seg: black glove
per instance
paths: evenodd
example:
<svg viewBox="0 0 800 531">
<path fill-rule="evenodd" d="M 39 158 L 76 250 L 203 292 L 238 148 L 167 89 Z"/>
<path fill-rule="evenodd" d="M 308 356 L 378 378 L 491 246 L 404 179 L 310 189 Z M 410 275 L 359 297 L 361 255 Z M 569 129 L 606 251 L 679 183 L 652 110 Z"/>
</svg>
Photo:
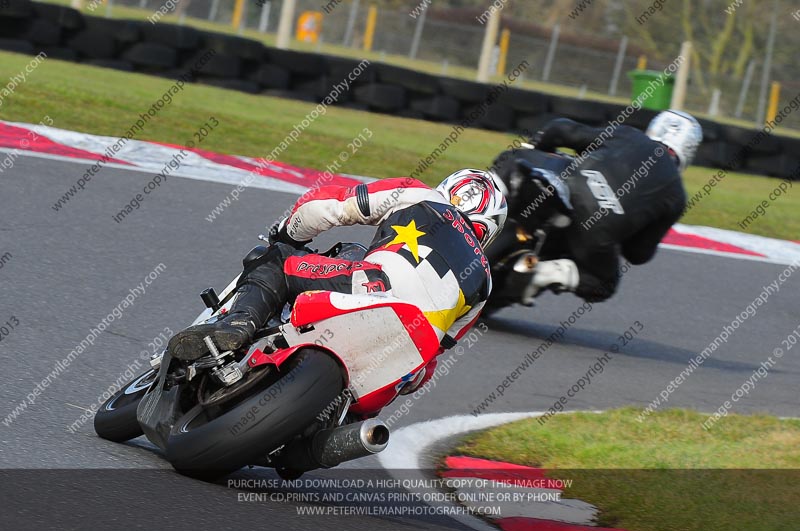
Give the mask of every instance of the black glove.
<svg viewBox="0 0 800 531">
<path fill-rule="evenodd" d="M 284 219 L 273 224 L 268 233 L 268 239 L 270 244 L 274 244 L 277 242 L 283 243 L 291 246 L 298 250 L 303 248 L 313 240 L 301 241 L 295 240 L 289 236 L 286 226 L 288 218 L 284 218 Z"/>
<path fill-rule="evenodd" d="M 541 142 L 542 138 L 544 134 L 544 129 L 538 129 L 530 138 L 530 143 L 534 145 L 535 149 L 539 149 L 538 146 Z"/>
<path fill-rule="evenodd" d="M 278 236 L 280 231 L 281 225 L 285 223 L 286 219 L 284 219 L 274 223 L 270 228 L 268 234 L 268 240 L 270 244 L 275 244 L 278 240 Z"/>
</svg>

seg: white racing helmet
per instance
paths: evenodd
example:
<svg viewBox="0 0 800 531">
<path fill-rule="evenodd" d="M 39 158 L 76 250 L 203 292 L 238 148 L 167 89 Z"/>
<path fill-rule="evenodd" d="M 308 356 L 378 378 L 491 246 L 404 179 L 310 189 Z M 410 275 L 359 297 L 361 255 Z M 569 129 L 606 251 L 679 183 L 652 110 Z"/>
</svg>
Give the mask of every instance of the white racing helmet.
<svg viewBox="0 0 800 531">
<path fill-rule="evenodd" d="M 645 134 L 650 138 L 663 144 L 673 151 L 679 161 L 679 167 L 682 172 L 692 163 L 698 147 L 702 141 L 703 137 L 702 127 L 696 119 L 686 112 L 675 110 L 668 110 L 658 114 L 650 123 Z"/>
<path fill-rule="evenodd" d="M 505 187 L 498 177 L 490 172 L 472 169 L 463 169 L 452 174 L 443 180 L 436 189 L 456 207 L 470 219 L 481 246 L 484 250 L 492 242 L 502 229 L 507 216 L 507 205 L 504 193 Z"/>
</svg>

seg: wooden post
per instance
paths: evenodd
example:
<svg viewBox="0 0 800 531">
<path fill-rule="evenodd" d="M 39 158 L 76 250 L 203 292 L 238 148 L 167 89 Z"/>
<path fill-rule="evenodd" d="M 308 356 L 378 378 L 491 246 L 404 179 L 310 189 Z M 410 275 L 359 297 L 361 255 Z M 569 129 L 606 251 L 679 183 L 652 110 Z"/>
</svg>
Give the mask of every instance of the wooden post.
<svg viewBox="0 0 800 531">
<path fill-rule="evenodd" d="M 427 10 L 424 10 L 417 20 L 417 22 L 412 40 L 411 48 L 409 54 L 409 59 L 416 59 L 419 49 L 422 34 L 426 18 Z"/>
<path fill-rule="evenodd" d="M 236 0 L 232 20 L 232 26 L 235 30 L 239 30 L 242 20 L 243 16 L 244 6 L 245 0 Z"/>
<path fill-rule="evenodd" d="M 282 6 L 280 16 L 276 43 L 276 47 L 280 49 L 289 49 L 293 29 L 294 15 L 296 4 L 296 0 L 284 0 Z"/>
<path fill-rule="evenodd" d="M 372 51 L 374 36 L 377 20 L 378 9 L 374 4 L 369 7 L 365 31 L 363 49 L 366 51 Z"/>
<path fill-rule="evenodd" d="M 734 116 L 737 118 L 741 118 L 749 89 L 754 72 L 755 66 L 755 60 L 751 60 L 748 65 L 742 85 Z"/>
<path fill-rule="evenodd" d="M 507 63 L 507 58 L 509 49 L 510 39 L 510 30 L 506 28 L 501 32 L 500 43 L 500 51 L 497 66 L 497 75 L 501 76 L 505 74 Z"/>
<path fill-rule="evenodd" d="M 759 96 L 756 122 L 756 126 L 759 127 L 764 123 L 766 118 L 765 107 L 767 103 L 767 94 L 769 82 L 771 75 L 772 58 L 774 51 L 774 46 L 777 33 L 777 21 L 779 9 L 779 0 L 773 0 L 770 28 L 767 40 L 767 47 L 762 72 L 761 85 L 759 91 Z"/>
<path fill-rule="evenodd" d="M 684 106 L 691 63 L 692 43 L 689 41 L 684 41 L 681 47 L 680 56 L 683 57 L 683 61 L 679 66 L 675 81 L 670 107 L 671 109 L 682 110 Z"/>
<path fill-rule="evenodd" d="M 342 44 L 344 46 L 352 46 L 352 39 L 355 26 L 356 19 L 359 9 L 360 0 L 353 0 L 348 18 L 346 29 Z"/>
<path fill-rule="evenodd" d="M 719 111 L 721 96 L 721 90 L 718 88 L 714 88 L 712 92 L 712 96 L 707 113 L 710 116 L 715 117 L 719 115 Z"/>
<path fill-rule="evenodd" d="M 212 0 L 208 17 L 208 20 L 213 22 L 216 18 L 219 8 L 219 4 L 220 0 Z"/>
<path fill-rule="evenodd" d="M 481 54 L 479 62 L 477 77 L 477 81 L 485 83 L 489 81 L 493 50 L 497 39 L 501 17 L 500 10 L 495 10 L 490 15 L 484 35 Z"/>
<path fill-rule="evenodd" d="M 556 24 L 553 29 L 550 43 L 545 63 L 542 77 L 543 81 L 549 81 L 551 71 L 554 61 L 560 33 L 560 25 Z"/>
<path fill-rule="evenodd" d="M 621 70 L 624 62 L 626 49 L 627 48 L 628 40 L 627 36 L 623 36 L 620 42 L 611 81 L 609 87 L 608 95 L 615 96 L 617 92 L 618 82 L 621 75 Z"/>
<path fill-rule="evenodd" d="M 266 1 L 262 6 L 261 12 L 258 29 L 260 33 L 264 33 L 267 31 L 269 18 L 271 9 L 271 1 Z"/>
<path fill-rule="evenodd" d="M 781 90 L 781 83 L 773 81 L 771 85 L 767 115 L 766 119 L 767 123 L 774 121 L 777 115 L 779 103 L 780 94 Z"/>
</svg>

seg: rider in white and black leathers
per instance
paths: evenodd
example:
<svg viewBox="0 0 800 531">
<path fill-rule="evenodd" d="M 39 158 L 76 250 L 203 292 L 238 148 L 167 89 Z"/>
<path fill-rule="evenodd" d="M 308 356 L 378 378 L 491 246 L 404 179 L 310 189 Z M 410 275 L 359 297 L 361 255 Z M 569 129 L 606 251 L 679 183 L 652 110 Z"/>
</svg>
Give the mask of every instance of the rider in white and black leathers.
<svg viewBox="0 0 800 531">
<path fill-rule="evenodd" d="M 181 359 L 196 359 L 205 353 L 204 337 L 210 336 L 221 350 L 234 350 L 248 343 L 256 330 L 260 328 L 288 302 L 304 291 L 322 290 L 356 294 L 376 292 L 385 292 L 420 307 L 445 348 L 453 345 L 475 322 L 488 297 L 491 287 L 490 268 L 483 251 L 502 228 L 506 215 L 506 201 L 494 176 L 480 170 L 461 170 L 448 177 L 435 190 L 412 178 L 385 179 L 352 187 L 326 186 L 307 194 L 295 204 L 289 217 L 276 224 L 270 234 L 271 245 L 261 255 L 248 260 L 237 286 L 237 295 L 229 314 L 220 321 L 193 326 L 177 334 L 170 340 L 168 348 L 172 356 Z M 334 227 L 357 224 L 376 225 L 377 231 L 363 261 L 348 261 L 309 253 L 303 249 L 317 234 Z M 432 367 L 428 367 L 427 378 L 432 375 Z"/>
<path fill-rule="evenodd" d="M 513 177 L 518 159 L 528 160 L 533 168 L 553 163 L 553 152 L 560 147 L 572 148 L 582 160 L 569 168 L 562 177 L 571 208 L 571 225 L 564 230 L 563 258 L 539 262 L 523 302 L 529 302 L 544 289 L 571 291 L 591 302 L 606 300 L 614 293 L 619 281 L 618 269 L 620 255 L 636 266 L 653 258 L 659 243 L 685 210 L 686 198 L 680 172 L 690 164 L 702 139 L 702 128 L 693 117 L 681 111 L 665 111 L 656 116 L 645 133 L 625 125 L 615 127 L 610 135 L 604 135 L 604 128 L 595 128 L 566 119 L 557 119 L 550 122 L 531 140 L 536 149 L 519 149 L 501 154 L 495 162 L 495 169 L 508 188 L 509 216 L 533 233 L 536 228 L 525 226 L 536 221 L 536 216 L 523 215 L 537 199 L 530 184 Z"/>
</svg>

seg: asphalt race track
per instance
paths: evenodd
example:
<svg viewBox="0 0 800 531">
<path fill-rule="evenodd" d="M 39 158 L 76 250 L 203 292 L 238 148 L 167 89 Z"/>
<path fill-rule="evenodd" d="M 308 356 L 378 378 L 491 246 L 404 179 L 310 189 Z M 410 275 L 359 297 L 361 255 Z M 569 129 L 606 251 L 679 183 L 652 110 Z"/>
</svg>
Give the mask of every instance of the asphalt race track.
<svg viewBox="0 0 800 531">
<path fill-rule="evenodd" d="M 147 173 L 106 168 L 58 213 L 50 207 L 85 170 L 85 164 L 22 157 L 0 176 L 0 253 L 12 254 L 0 269 L 0 324 L 14 317 L 20 322 L 1 342 L 0 418 L 5 418 L 62 359 L 160 263 L 167 266 L 140 297 L 14 421 L 0 427 L 0 469 L 165 469 L 164 473 L 122 472 L 101 476 L 106 483 L 74 490 L 68 473 L 45 475 L 44 486 L 27 474 L 24 487 L 3 482 L 3 490 L 21 492 L 45 506 L 44 514 L 65 519 L 72 511 L 67 496 L 92 497 L 129 526 L 145 525 L 154 505 L 174 511 L 169 527 L 222 526 L 229 529 L 256 523 L 274 529 L 459 529 L 462 525 L 445 517 L 298 516 L 295 502 L 239 503 L 234 489 L 181 477 L 142 439 L 120 446 L 97 438 L 89 421 L 72 434 L 68 429 L 166 326 L 175 332 L 189 323 L 203 307 L 198 295 L 207 285 L 221 289 L 239 271 L 240 259 L 257 242 L 256 235 L 285 210 L 294 198 L 287 194 L 251 189 L 210 224 L 204 217 L 231 191 L 231 186 L 174 177 L 146 198 L 141 207 L 117 224 L 112 218 L 153 176 Z M 653 263 L 628 271 L 616 297 L 586 313 L 484 412 L 546 410 L 637 320 L 644 328 L 566 408 L 595 410 L 627 405 L 645 406 L 787 266 L 662 249 Z M 517 365 L 582 304 L 576 297 L 547 295 L 536 308 L 507 308 L 486 321 L 489 331 L 462 354 L 431 391 L 414 403 L 392 428 L 423 420 L 470 413 Z M 714 411 L 765 361 L 798 324 L 799 281 L 793 277 L 669 398 L 668 405 Z M 796 416 L 800 400 L 797 391 L 800 368 L 800 347 L 787 353 L 734 411 Z M 369 239 L 368 227 L 336 231 L 317 242 L 320 248 L 339 239 Z M 375 476 L 386 476 L 375 459 L 354 465 Z M 242 470 L 236 477 L 277 477 L 271 469 Z M 44 529 L 55 522 L 32 522 L 13 510 L 8 516 Z M 73 524 L 80 529 L 99 524 L 100 519 Z M 381 418 L 393 415 L 391 407 Z"/>
</svg>

